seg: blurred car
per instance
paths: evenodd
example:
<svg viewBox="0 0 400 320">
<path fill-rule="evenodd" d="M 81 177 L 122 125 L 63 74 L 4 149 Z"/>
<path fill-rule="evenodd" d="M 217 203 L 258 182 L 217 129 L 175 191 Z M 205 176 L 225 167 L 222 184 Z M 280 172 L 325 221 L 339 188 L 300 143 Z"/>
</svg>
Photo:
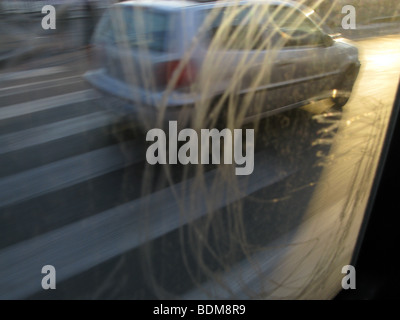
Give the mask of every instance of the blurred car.
<svg viewBox="0 0 400 320">
<path fill-rule="evenodd" d="M 332 98 L 338 106 L 343 106 L 348 100 L 359 71 L 358 49 L 349 41 L 338 35 L 333 35 L 312 9 L 291 1 L 265 0 L 261 1 L 154 1 L 143 0 L 118 3 L 109 8 L 97 26 L 92 42 L 97 68 L 86 73 L 83 77 L 96 89 L 104 95 L 104 106 L 124 116 L 130 116 L 148 127 L 170 120 L 186 121 L 195 114 L 200 117 L 227 115 L 222 111 L 228 106 L 234 106 L 234 115 L 244 123 L 306 104 L 313 100 Z"/>
</svg>

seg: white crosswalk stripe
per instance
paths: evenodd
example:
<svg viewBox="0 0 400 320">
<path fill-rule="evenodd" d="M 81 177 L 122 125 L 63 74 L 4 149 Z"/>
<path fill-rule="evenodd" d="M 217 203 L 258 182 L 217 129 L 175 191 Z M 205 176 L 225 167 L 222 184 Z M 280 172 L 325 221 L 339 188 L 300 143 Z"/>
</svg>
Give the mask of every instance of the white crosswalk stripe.
<svg viewBox="0 0 400 320">
<path fill-rule="evenodd" d="M 56 66 L 54 67 L 42 68 L 23 71 L 14 72 L 6 73 L 1 73 L 0 76 L 0 82 L 12 80 L 25 79 L 34 77 L 45 76 L 64 72 L 68 69 L 65 67 L 60 66 Z"/>
<path fill-rule="evenodd" d="M 11 204 L 36 197 L 46 193 L 62 189 L 99 176 L 135 163 L 139 162 L 143 160 L 143 154 L 139 153 L 134 154 L 133 151 L 127 158 L 122 155 L 118 146 L 111 146 L 48 164 L 43 166 L 0 179 L 0 189 L 2 192 L 0 195 L 0 207 L 6 206 Z M 142 150 L 137 142 L 128 144 L 130 150 Z"/>
<path fill-rule="evenodd" d="M 105 126 L 111 122 L 110 114 L 103 112 L 96 112 L 90 114 L 49 124 L 0 136 L 0 155 L 9 152 L 15 151 L 60 139 L 88 131 Z"/>
<path fill-rule="evenodd" d="M 18 94 L 30 92 L 35 91 L 41 89 L 46 90 L 57 87 L 62 86 L 67 86 L 71 84 L 78 83 L 79 81 L 83 81 L 81 76 L 68 76 L 70 77 L 65 77 L 54 80 L 53 79 L 17 85 L 15 85 L 3 88 L 0 88 L 0 97 L 4 97 Z"/>
<path fill-rule="evenodd" d="M 84 218 L 63 226 L 58 226 L 36 233 L 35 237 L 12 243 L 0 250 L 0 298 L 15 299 L 28 297 L 42 290 L 37 276 L 43 266 L 49 264 L 57 266 L 57 282 L 69 279 L 128 251 L 139 247 L 147 242 L 174 231 L 187 224 L 261 189 L 273 184 L 296 172 L 284 161 L 278 162 L 264 151 L 255 155 L 255 161 L 267 161 L 275 170 L 260 167 L 258 172 L 250 176 L 238 176 L 235 192 L 225 192 L 232 184 L 223 179 L 217 169 L 204 174 L 203 188 L 193 193 L 194 197 L 187 197 L 187 191 L 198 187 L 196 179 L 185 180 L 144 196 L 136 195 L 123 204 L 106 207 Z M 99 147 L 95 150 L 70 156 L 0 178 L 0 208 L 8 212 L 28 200 L 35 201 L 51 196 L 54 191 L 69 192 L 67 188 L 74 186 L 78 189 L 80 184 L 96 178 L 102 179 L 105 175 L 145 161 L 145 139 Z M 14 155 L 26 152 L 35 157 L 35 149 L 46 143 L 58 141 L 68 143 L 66 139 L 84 134 L 91 130 L 108 126 L 113 119 L 107 112 L 100 110 L 96 111 L 89 113 L 0 135 L 0 161 L 6 161 L 9 154 Z M 46 118 L 46 113 L 59 107 L 68 111 L 68 107 L 78 103 L 91 101 L 100 98 L 97 93 L 90 89 L 0 107 L 0 123 L 5 123 L 9 120 L 15 121 L 39 112 Z M 16 84 L 0 90 L 4 97 L 27 92 L 34 88 L 64 82 L 65 77 L 41 82 Z M 8 79 L 22 77 L 22 74 L 8 75 Z M 43 212 L 43 217 L 49 214 L 53 215 L 58 212 Z M 59 69 L 49 69 L 54 73 L 63 72 Z M 208 198 L 215 200 L 210 203 L 204 202 Z M 210 196 L 220 192 L 220 197 Z M 43 71 L 36 71 L 37 76 Z M 183 211 L 191 214 L 182 215 Z M 150 211 L 151 215 L 142 214 Z M 31 77 L 33 73 L 24 75 Z"/>
<path fill-rule="evenodd" d="M 142 156 L 131 154 L 129 158 L 121 156 L 120 146 L 113 145 L 53 162 L 25 171 L 20 172 L 0 179 L 0 207 L 8 206 L 13 204 L 80 183 L 122 168 L 131 164 L 142 161 Z M 93 107 L 81 115 L 32 127 L 28 129 L 17 130 L 0 136 L 0 153 L 2 164 L 6 164 L 8 160 L 7 153 L 17 151 L 23 151 L 30 147 L 29 154 L 35 154 L 35 148 L 46 143 L 86 133 L 91 130 L 108 126 L 113 119 L 111 115 L 100 109 L 93 112 Z M 0 108 L 0 121 L 4 122 L 19 117 L 29 118 L 33 113 L 42 112 L 42 118 L 46 119 L 47 112 L 56 108 L 64 108 L 63 115 L 68 118 L 68 108 L 78 103 L 87 102 L 97 99 L 98 95 L 94 90 L 88 89 L 44 98 L 6 106 Z M 66 80 L 76 80 L 80 75 L 35 82 L 30 82 L 28 77 L 61 73 L 68 69 L 62 67 L 54 67 L 18 72 L 0 74 L 0 80 L 10 80 L 26 78 L 29 80 L 13 86 L 0 89 L 5 95 L 14 93 L 14 90 L 19 90 L 25 94 L 37 86 L 46 88 L 50 85 L 62 83 Z M 69 151 L 74 153 L 73 149 L 70 145 Z M 140 150 L 133 146 L 133 150 Z"/>
<path fill-rule="evenodd" d="M 87 270 L 114 257 L 178 228 L 182 225 L 199 218 L 209 212 L 220 208 L 279 180 L 293 173 L 286 170 L 277 170 L 271 173 L 265 170 L 258 174 L 238 178 L 238 188 L 241 192 L 228 193 L 212 202 L 212 208 L 203 201 L 212 194 L 227 187 L 227 182 L 217 175 L 217 171 L 212 171 L 205 174 L 205 184 L 214 188 L 205 188 L 196 192 L 196 197 L 190 199 L 184 196 L 185 192 L 195 187 L 195 183 L 191 180 L 176 184 L 170 187 L 74 223 L 27 241 L 8 247 L 0 252 L 0 285 L 3 289 L 2 294 L 6 293 L 8 298 L 22 298 L 39 290 L 40 284 L 37 280 L 37 270 L 50 261 L 55 265 L 59 266 L 57 270 L 57 280 L 61 281 Z M 143 212 L 151 212 L 151 215 L 143 215 L 136 213 Z M 182 210 L 191 214 L 181 215 Z M 278 166 L 286 165 L 279 162 Z"/>
<path fill-rule="evenodd" d="M 65 94 L 41 99 L 29 102 L 22 103 L 8 106 L 0 108 L 0 121 L 24 115 L 30 114 L 36 112 L 48 110 L 70 104 L 82 102 L 92 100 L 98 98 L 98 94 L 94 90 L 88 89 L 89 90 L 84 90 Z"/>
</svg>

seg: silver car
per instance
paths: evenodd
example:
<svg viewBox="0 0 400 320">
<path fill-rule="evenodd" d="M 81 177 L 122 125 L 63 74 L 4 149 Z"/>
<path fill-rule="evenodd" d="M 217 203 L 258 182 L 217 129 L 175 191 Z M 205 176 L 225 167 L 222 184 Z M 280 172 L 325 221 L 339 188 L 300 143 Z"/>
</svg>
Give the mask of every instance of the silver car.
<svg viewBox="0 0 400 320">
<path fill-rule="evenodd" d="M 104 95 L 104 106 L 124 116 L 128 116 L 148 128 L 163 124 L 169 120 L 177 120 L 183 126 L 191 122 L 191 126 L 205 126 L 222 119 L 227 122 L 229 114 L 235 126 L 304 105 L 314 100 L 332 98 L 337 106 L 343 106 L 348 100 L 360 67 L 357 48 L 339 35 L 333 35 L 312 9 L 291 1 L 270 0 L 256 1 L 158 1 L 143 0 L 118 3 L 109 8 L 98 24 L 92 42 L 97 67 L 84 75 L 86 80 Z"/>
</svg>

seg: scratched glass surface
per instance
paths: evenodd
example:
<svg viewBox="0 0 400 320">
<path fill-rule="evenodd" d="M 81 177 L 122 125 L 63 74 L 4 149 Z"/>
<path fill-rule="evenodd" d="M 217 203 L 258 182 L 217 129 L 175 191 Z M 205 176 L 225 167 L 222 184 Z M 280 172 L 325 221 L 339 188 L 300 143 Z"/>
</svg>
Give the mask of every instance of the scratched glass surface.
<svg viewBox="0 0 400 320">
<path fill-rule="evenodd" d="M 198 1 L 118 1 L 94 0 L 57 1 L 1 0 L 0 11 L 0 299 L 331 299 L 341 290 L 342 267 L 350 263 L 364 216 L 389 122 L 400 73 L 400 7 L 397 0 Z"/>
</svg>

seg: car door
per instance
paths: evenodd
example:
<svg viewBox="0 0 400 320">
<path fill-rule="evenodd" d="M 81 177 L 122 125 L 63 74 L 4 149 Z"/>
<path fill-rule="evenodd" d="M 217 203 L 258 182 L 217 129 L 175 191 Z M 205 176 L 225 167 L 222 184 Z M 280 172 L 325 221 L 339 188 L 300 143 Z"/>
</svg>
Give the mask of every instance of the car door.
<svg viewBox="0 0 400 320">
<path fill-rule="evenodd" d="M 330 90 L 333 88 L 339 72 L 340 60 L 340 55 L 338 49 L 325 33 L 308 17 L 309 14 L 289 5 L 274 5 L 269 7 L 269 11 L 271 27 L 278 37 L 275 37 L 275 49 L 279 51 L 274 67 L 273 77 L 272 81 L 285 97 L 285 104 L 290 104 L 309 99 L 330 94 Z"/>
</svg>

